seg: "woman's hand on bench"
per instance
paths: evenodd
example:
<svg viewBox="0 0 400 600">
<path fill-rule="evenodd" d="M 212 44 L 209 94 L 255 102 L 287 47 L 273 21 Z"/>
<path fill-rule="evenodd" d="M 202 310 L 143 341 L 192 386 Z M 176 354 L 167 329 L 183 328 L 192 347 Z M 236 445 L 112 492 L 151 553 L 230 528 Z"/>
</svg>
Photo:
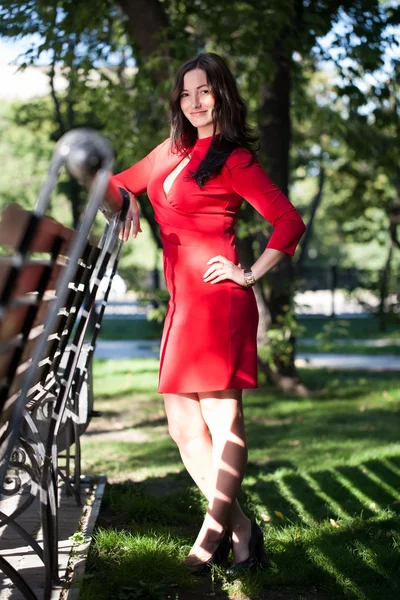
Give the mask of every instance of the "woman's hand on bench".
<svg viewBox="0 0 400 600">
<path fill-rule="evenodd" d="M 134 240 L 138 233 L 142 231 L 140 227 L 140 217 L 139 210 L 136 198 L 132 193 L 128 192 L 130 199 L 130 205 L 123 225 L 119 234 L 119 238 L 124 241 L 128 241 L 130 234 Z"/>
</svg>

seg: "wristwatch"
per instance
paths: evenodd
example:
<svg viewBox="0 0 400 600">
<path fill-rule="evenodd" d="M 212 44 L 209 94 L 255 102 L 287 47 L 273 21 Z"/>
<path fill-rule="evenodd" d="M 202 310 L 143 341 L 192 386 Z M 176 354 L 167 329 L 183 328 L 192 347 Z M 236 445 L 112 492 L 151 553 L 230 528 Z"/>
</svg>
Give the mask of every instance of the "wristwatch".
<svg viewBox="0 0 400 600">
<path fill-rule="evenodd" d="M 249 270 L 244 270 L 244 275 L 245 283 L 246 287 L 250 287 L 254 285 L 256 282 L 255 278 L 251 269 L 247 269 Z"/>
</svg>

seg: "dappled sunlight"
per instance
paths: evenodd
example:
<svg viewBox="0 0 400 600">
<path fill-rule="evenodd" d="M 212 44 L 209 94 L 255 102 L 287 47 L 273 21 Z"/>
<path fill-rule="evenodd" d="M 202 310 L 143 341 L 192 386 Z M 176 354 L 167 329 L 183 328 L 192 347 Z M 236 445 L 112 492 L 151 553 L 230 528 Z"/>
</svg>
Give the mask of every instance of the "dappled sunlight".
<svg viewBox="0 0 400 600">
<path fill-rule="evenodd" d="M 312 552 L 308 553 L 309 560 L 312 560 L 317 567 L 325 571 L 333 580 L 336 585 L 346 588 L 346 591 L 351 593 L 353 597 L 359 600 L 367 600 L 367 596 L 363 592 L 352 580 L 350 577 L 344 576 L 340 569 L 336 568 L 334 564 L 322 551 L 317 548 L 313 547 Z"/>
<path fill-rule="evenodd" d="M 233 584 L 224 579 L 223 571 L 213 570 L 216 598 L 260 599 L 267 589 L 269 598 L 290 598 L 293 588 L 309 600 L 331 600 L 344 597 L 356 600 L 395 600 L 400 595 L 396 583 L 389 575 L 400 568 L 400 522 L 398 516 L 400 512 L 400 444 L 394 415 L 398 409 L 398 379 L 391 376 L 366 377 L 364 393 L 354 394 L 359 378 L 325 373 L 317 380 L 324 383 L 325 391 L 304 400 L 289 400 L 280 394 L 265 388 L 246 394 L 244 400 L 249 448 L 249 462 L 239 499 L 248 514 L 254 516 L 262 526 L 271 567 L 265 571 L 240 578 Z M 99 385 L 106 391 L 114 389 L 109 398 L 101 398 L 97 407 L 105 411 L 99 422 L 102 427 L 83 438 L 85 472 L 107 473 L 110 482 L 99 525 L 106 530 L 115 526 L 124 541 L 128 532 L 139 540 L 143 534 L 168 545 L 162 536 L 170 534 L 182 550 L 174 559 L 177 568 L 190 547 L 201 525 L 207 504 L 183 468 L 176 444 L 169 438 L 161 396 L 156 395 L 157 373 L 147 361 L 125 361 L 121 363 L 99 365 L 103 369 Z M 117 421 L 122 435 L 133 436 L 124 443 L 105 440 Z M 110 546 L 103 554 L 100 545 L 93 559 L 102 569 L 112 557 Z M 139 387 L 131 394 L 122 393 L 131 375 Z M 150 392 L 141 391 L 141 378 L 148 378 Z M 224 460 L 227 469 L 231 461 L 226 453 Z M 145 565 L 147 551 L 145 547 L 141 556 Z"/>
<path fill-rule="evenodd" d="M 365 519 L 374 517 L 388 507 L 395 512 L 400 512 L 399 492 L 400 486 L 400 475 L 395 482 L 392 476 L 390 485 L 381 477 L 368 477 L 366 467 L 362 463 L 358 466 L 340 466 L 328 470 L 302 471 L 287 468 L 268 475 L 264 474 L 262 467 L 257 471 L 256 465 L 249 465 L 250 476 L 244 480 L 243 488 L 246 493 L 258 506 L 264 520 L 270 526 L 287 527 L 298 521 L 311 526 L 323 521 L 329 521 L 333 518 L 347 521 L 356 515 L 360 515 Z"/>
</svg>

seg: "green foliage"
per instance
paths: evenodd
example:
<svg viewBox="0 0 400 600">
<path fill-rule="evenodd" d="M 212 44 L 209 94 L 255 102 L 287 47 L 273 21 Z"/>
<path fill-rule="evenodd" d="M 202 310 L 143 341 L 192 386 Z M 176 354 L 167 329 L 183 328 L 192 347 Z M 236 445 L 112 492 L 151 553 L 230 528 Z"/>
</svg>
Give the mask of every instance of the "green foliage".
<svg viewBox="0 0 400 600">
<path fill-rule="evenodd" d="M 259 353 L 263 360 L 273 369 L 278 361 L 285 365 L 290 364 L 293 349 L 292 340 L 292 336 L 298 337 L 302 336 L 305 330 L 304 326 L 300 324 L 295 315 L 294 309 L 288 309 L 282 314 L 278 315 L 276 324 L 268 329 L 266 343 L 259 349 Z"/>
<path fill-rule="evenodd" d="M 151 531 L 145 532 L 123 532 L 111 529 L 99 529 L 95 535 L 92 551 L 94 562 L 92 569 L 96 567 L 96 577 L 83 580 L 84 586 L 80 596 L 84 600 L 88 600 L 92 598 L 106 598 L 112 600 L 145 599 L 163 600 L 167 597 L 175 598 L 174 590 L 179 586 L 190 587 L 190 576 L 179 563 L 179 559 L 183 560 L 182 540 L 167 534 L 155 534 Z"/>
<path fill-rule="evenodd" d="M 350 335 L 349 330 L 349 322 L 342 320 L 331 319 L 324 324 L 322 331 L 315 336 L 317 343 L 317 347 L 321 350 L 325 352 L 330 352 L 334 348 L 336 340 L 349 339 Z"/>
<path fill-rule="evenodd" d="M 169 293 L 165 290 L 155 290 L 148 294 L 144 295 L 143 298 L 145 301 L 149 301 L 153 304 L 153 308 L 149 311 L 148 316 L 149 321 L 154 322 L 160 324 L 160 325 L 164 323 L 165 318 L 167 310 L 169 297 Z"/>
<path fill-rule="evenodd" d="M 80 545 L 84 543 L 85 541 L 85 537 L 82 531 L 76 531 L 73 535 L 68 538 L 71 541 L 78 545 Z"/>
<path fill-rule="evenodd" d="M 250 123 L 263 132 L 271 116 L 263 114 L 261 108 L 271 93 L 270 85 L 282 65 L 288 68 L 291 84 L 286 100 L 290 110 L 292 137 L 285 142 L 291 151 L 291 196 L 307 221 L 319 171 L 325 168 L 326 176 L 322 202 L 318 208 L 309 249 L 323 266 L 333 259 L 340 265 L 360 266 L 360 249 L 368 251 L 367 266 L 383 268 L 392 239 L 389 229 L 389 213 L 397 194 L 398 168 L 398 90 L 395 85 L 398 75 L 398 62 L 389 59 L 388 49 L 399 47 L 395 29 L 400 21 L 400 11 L 391 3 L 378 0 L 321 0 L 317 1 L 267 0 L 233 2 L 208 0 L 166 0 L 156 3 L 166 26 L 166 37 L 143 20 L 146 35 L 159 40 L 157 51 L 149 57 L 134 36 L 124 5 L 114 0 L 95 0 L 91 2 L 36 0 L 27 3 L 7 0 L 0 5 L 0 36 L 12 38 L 39 32 L 40 41 L 26 53 L 23 64 L 36 64 L 44 55 L 48 59 L 50 80 L 59 69 L 68 79 L 68 91 L 53 95 L 52 102 L 33 101 L 20 109 L 16 120 L 30 137 L 31 132 L 45 132 L 54 141 L 67 129 L 84 124 L 99 130 L 110 139 L 116 151 L 115 171 L 129 167 L 168 135 L 167 107 L 172 78 L 178 64 L 199 50 L 216 51 L 228 57 L 248 106 Z M 249 237 L 256 255 L 262 251 L 269 234 L 269 227 L 247 207 L 239 224 L 239 237 Z M 270 360 L 277 355 L 284 361 L 290 359 L 290 323 L 294 324 L 286 315 L 281 323 L 283 332 L 272 331 Z M 85 200 L 84 194 L 66 178 L 60 184 L 59 190 L 65 216 L 65 197 L 72 203 L 75 224 Z M 126 249 L 121 268 L 131 287 L 138 287 L 143 276 L 137 254 Z M 391 268 L 396 275 L 400 266 L 399 252 L 394 252 Z M 2 196 L 8 201 L 20 194 L 5 187 Z M 28 192 L 25 180 L 22 193 L 33 203 L 34 192 Z M 280 168 L 285 169 L 286 149 L 279 157 Z M 161 306 L 154 317 L 161 321 L 164 312 Z M 394 276 L 388 291 L 396 291 Z M 163 77 L 153 78 L 156 69 Z M 272 156 L 260 156 L 267 163 Z M 316 259 L 308 258 L 308 264 L 316 263 Z"/>
<path fill-rule="evenodd" d="M 34 132 L 17 123 L 14 116 L 18 114 L 19 105 L 10 103 L 2 102 L 0 109 L 0 160 L 2 167 L 0 173 L 0 206 L 3 207 L 6 203 L 16 202 L 27 208 L 33 207 L 47 171 L 52 149 L 52 144 L 48 137 L 48 133 L 45 126 Z"/>
</svg>

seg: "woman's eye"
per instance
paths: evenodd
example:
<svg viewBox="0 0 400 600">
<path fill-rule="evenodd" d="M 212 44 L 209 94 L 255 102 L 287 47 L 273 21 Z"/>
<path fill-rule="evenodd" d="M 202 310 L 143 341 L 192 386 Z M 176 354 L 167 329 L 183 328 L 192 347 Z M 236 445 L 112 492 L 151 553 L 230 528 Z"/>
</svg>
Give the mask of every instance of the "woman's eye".
<svg viewBox="0 0 400 600">
<path fill-rule="evenodd" d="M 205 89 L 206 90 L 202 90 L 202 93 L 208 94 L 209 92 L 209 90 Z"/>
<path fill-rule="evenodd" d="M 189 95 L 186 93 L 182 93 L 181 96 L 181 98 L 187 97 Z"/>
</svg>

